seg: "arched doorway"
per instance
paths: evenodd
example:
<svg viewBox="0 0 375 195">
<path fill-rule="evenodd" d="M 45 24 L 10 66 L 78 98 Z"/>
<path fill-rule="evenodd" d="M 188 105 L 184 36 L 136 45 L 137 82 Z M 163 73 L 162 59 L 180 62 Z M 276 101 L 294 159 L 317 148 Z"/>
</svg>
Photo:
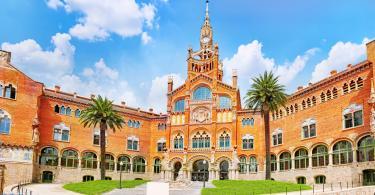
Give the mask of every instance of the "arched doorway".
<svg viewBox="0 0 375 195">
<path fill-rule="evenodd" d="M 225 180 L 229 179 L 228 174 L 229 164 L 227 160 L 223 160 L 225 161 L 220 162 L 220 180 Z"/>
<path fill-rule="evenodd" d="M 363 185 L 375 185 L 375 169 L 366 169 L 368 170 L 363 170 Z"/>
<path fill-rule="evenodd" d="M 53 179 L 53 173 L 50 171 L 43 171 L 42 176 L 42 183 L 52 183 Z"/>
<path fill-rule="evenodd" d="M 202 180 L 208 181 L 209 176 L 208 167 L 208 162 L 205 160 L 198 160 L 194 162 L 193 165 L 192 178 L 191 176 L 192 181 L 204 181 Z"/>
<path fill-rule="evenodd" d="M 177 162 L 174 164 L 173 175 L 174 173 L 173 178 L 173 180 L 176 180 L 179 175 L 179 172 L 182 166 L 181 162 Z"/>
</svg>

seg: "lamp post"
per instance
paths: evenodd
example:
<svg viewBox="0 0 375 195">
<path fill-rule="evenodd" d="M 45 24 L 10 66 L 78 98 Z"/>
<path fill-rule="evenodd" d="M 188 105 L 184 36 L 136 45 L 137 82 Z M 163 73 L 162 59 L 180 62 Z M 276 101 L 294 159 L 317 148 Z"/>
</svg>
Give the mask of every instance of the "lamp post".
<svg viewBox="0 0 375 195">
<path fill-rule="evenodd" d="M 204 164 L 203 168 L 204 166 L 203 174 L 204 172 L 203 183 L 203 188 L 205 188 L 206 172 L 206 166 L 205 166 L 207 162 L 205 161 L 207 160 L 203 160 L 203 166 Z"/>
<path fill-rule="evenodd" d="M 120 164 L 120 190 L 122 187 L 122 167 L 124 163 L 122 161 L 118 164 Z"/>
</svg>

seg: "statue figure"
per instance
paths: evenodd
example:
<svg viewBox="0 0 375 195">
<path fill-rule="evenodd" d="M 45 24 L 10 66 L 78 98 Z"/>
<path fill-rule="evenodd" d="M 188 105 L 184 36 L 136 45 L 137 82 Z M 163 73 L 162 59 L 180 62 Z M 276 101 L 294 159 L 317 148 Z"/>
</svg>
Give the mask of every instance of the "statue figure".
<svg viewBox="0 0 375 195">
<path fill-rule="evenodd" d="M 39 138 L 40 134 L 38 128 L 39 128 L 39 124 L 40 124 L 38 119 L 36 116 L 33 120 L 32 126 L 33 130 L 32 139 L 33 143 L 35 144 L 39 143 Z"/>
<path fill-rule="evenodd" d="M 238 157 L 237 151 L 238 150 L 234 149 L 232 155 L 233 162 L 232 165 L 232 169 L 237 169 L 238 168 L 238 164 L 240 161 Z"/>
<path fill-rule="evenodd" d="M 373 107 L 371 110 L 371 129 L 372 135 L 375 139 L 375 110 Z"/>
<path fill-rule="evenodd" d="M 169 166 L 168 167 L 169 156 L 168 149 L 165 149 L 163 155 L 161 163 L 162 167 L 163 170 L 167 170 Z"/>
</svg>

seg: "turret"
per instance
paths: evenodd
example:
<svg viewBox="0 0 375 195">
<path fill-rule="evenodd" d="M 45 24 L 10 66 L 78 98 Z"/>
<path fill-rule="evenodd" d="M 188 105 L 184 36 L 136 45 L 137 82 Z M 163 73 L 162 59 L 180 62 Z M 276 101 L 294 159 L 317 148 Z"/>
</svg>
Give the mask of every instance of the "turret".
<svg viewBox="0 0 375 195">
<path fill-rule="evenodd" d="M 168 78 L 168 93 L 172 92 L 173 90 L 173 78 L 174 77 L 170 76 Z"/>
<path fill-rule="evenodd" d="M 233 70 L 232 75 L 232 86 L 233 88 L 237 88 L 237 81 L 238 79 L 237 74 L 237 70 Z"/>
</svg>

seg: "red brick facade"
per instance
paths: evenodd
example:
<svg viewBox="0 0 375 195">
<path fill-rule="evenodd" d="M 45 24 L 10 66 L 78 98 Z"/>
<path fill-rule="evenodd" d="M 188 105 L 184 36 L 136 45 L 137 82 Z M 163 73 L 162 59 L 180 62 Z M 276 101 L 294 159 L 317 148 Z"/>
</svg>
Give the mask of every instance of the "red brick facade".
<svg viewBox="0 0 375 195">
<path fill-rule="evenodd" d="M 213 43 L 213 35 L 208 13 L 201 31 L 201 47 L 198 51 L 188 50 L 188 78 L 182 86 L 174 88 L 172 77 L 168 82 L 168 91 L 167 114 L 160 114 L 129 107 L 124 104 L 114 106 L 127 121 L 123 128 L 116 132 L 108 131 L 107 139 L 108 165 L 107 176 L 117 180 L 119 176 L 119 160 L 128 157 L 130 171 L 124 166 L 126 178 L 140 178 L 173 180 L 177 178 L 200 180 L 202 176 L 194 165 L 200 160 L 207 160 L 208 179 L 264 179 L 265 145 L 263 127 L 263 119 L 260 113 L 242 108 L 236 73 L 233 73 L 232 84 L 228 85 L 223 82 L 223 71 L 219 56 L 219 46 Z M 282 134 L 281 144 L 271 145 L 271 152 L 276 156 L 272 178 L 296 182 L 297 177 L 304 177 L 307 183 L 318 182 L 316 176 L 324 175 L 327 181 L 358 181 L 363 175 L 363 170 L 374 169 L 374 145 L 366 148 L 366 157 L 358 157 L 363 148 L 358 147 L 360 140 L 375 133 L 373 103 L 375 99 L 374 75 L 375 51 L 375 41 L 367 44 L 367 60 L 351 66 L 341 72 L 332 71 L 331 76 L 297 91 L 290 96 L 286 107 L 271 115 L 271 135 Z M 10 84 L 15 88 L 16 94 L 15 98 L 0 97 L 0 110 L 11 116 L 10 132 L 0 134 L 1 151 L 0 162 L 7 167 L 5 174 L 6 185 L 13 184 L 25 179 L 32 179 L 38 182 L 47 181 L 60 182 L 81 181 L 89 175 L 99 179 L 99 172 L 97 164 L 99 160 L 99 146 L 94 144 L 95 132 L 94 128 L 84 128 L 79 122 L 78 112 L 86 107 L 90 101 L 89 98 L 62 92 L 58 86 L 53 89 L 45 89 L 42 83 L 33 80 L 10 64 L 10 53 L 0 50 L 0 83 L 3 89 Z M 319 145 L 327 147 L 327 160 L 316 160 L 315 148 Z M 350 149 L 339 154 L 336 146 L 342 139 L 350 143 Z M 347 113 L 352 113 L 354 127 L 345 128 L 345 118 Z M 307 151 L 303 166 L 297 155 L 302 147 Z M 92 152 L 98 157 L 92 161 L 85 157 L 86 152 Z M 308 139 L 303 137 L 305 124 L 310 127 Z M 166 151 L 158 151 L 158 144 L 165 143 Z M 50 153 L 42 154 L 44 148 L 51 148 Z M 311 124 L 315 124 L 315 134 L 311 133 Z M 65 155 L 68 150 L 72 152 L 68 159 Z M 315 166 L 316 162 L 324 165 Z M 347 120 L 348 125 L 352 124 Z"/>
</svg>

